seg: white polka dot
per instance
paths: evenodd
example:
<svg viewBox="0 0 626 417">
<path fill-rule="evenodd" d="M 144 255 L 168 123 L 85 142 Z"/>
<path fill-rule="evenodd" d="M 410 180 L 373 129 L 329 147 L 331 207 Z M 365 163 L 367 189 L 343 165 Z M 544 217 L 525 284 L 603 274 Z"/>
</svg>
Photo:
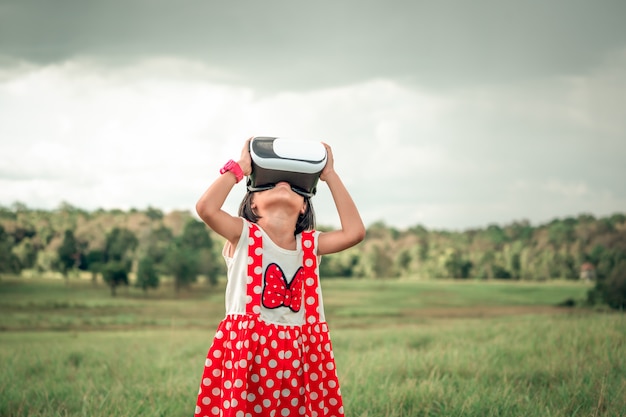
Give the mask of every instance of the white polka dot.
<svg viewBox="0 0 626 417">
<path fill-rule="evenodd" d="M 296 360 L 294 360 L 292 364 L 295 369 L 296 367 L 296 369 L 300 366 L 300 362 L 297 358 Z"/>
<path fill-rule="evenodd" d="M 223 384 L 226 389 L 230 389 L 232 386 L 232 382 L 229 380 L 225 380 Z"/>
<path fill-rule="evenodd" d="M 260 266 L 256 266 L 254 269 L 254 273 L 258 275 L 261 275 L 262 273 L 262 267 Z"/>
<path fill-rule="evenodd" d="M 201 410 L 202 409 L 198 406 L 196 406 L 195 410 L 195 414 L 199 414 Z"/>
<path fill-rule="evenodd" d="M 208 367 L 210 367 L 212 364 L 212 360 L 209 358 L 207 358 L 205 362 L 205 366 Z"/>
<path fill-rule="evenodd" d="M 304 263 L 306 267 L 311 267 L 313 264 L 313 260 L 311 259 L 306 259 Z"/>
<path fill-rule="evenodd" d="M 330 398 L 329 402 L 331 406 L 336 406 L 338 403 L 337 399 L 333 398 Z"/>
<path fill-rule="evenodd" d="M 263 404 L 266 408 L 270 406 L 271 405 L 271 401 L 269 399 L 265 399 L 264 401 L 263 399 Z"/>
<path fill-rule="evenodd" d="M 236 413 L 236 417 L 245 417 L 244 414 L 244 412 L 243 411 L 239 411 Z"/>
<path fill-rule="evenodd" d="M 214 369 L 212 373 L 214 377 L 220 377 L 222 372 L 218 369 Z"/>
<path fill-rule="evenodd" d="M 281 412 L 281 415 L 285 417 L 289 416 L 290 413 L 289 409 L 285 408 L 283 408 Z"/>
<path fill-rule="evenodd" d="M 212 381 L 208 378 L 204 378 L 202 383 L 204 384 L 202 385 L 209 386 L 211 382 Z"/>
<path fill-rule="evenodd" d="M 247 365 L 247 361 L 245 359 L 241 359 L 239 362 L 239 367 L 241 368 L 245 368 Z"/>
<path fill-rule="evenodd" d="M 260 378 L 258 374 L 252 374 L 251 377 L 250 376 L 252 382 L 257 383 L 259 382 Z"/>
<path fill-rule="evenodd" d="M 278 347 L 278 342 L 276 340 L 272 340 L 271 345 L 272 348 L 275 349 Z"/>
<path fill-rule="evenodd" d="M 252 301 L 252 296 L 248 295 L 246 297 L 246 304 L 250 304 Z"/>
<path fill-rule="evenodd" d="M 223 403 L 223 405 L 224 409 L 228 409 L 230 408 L 230 404 L 229 400 L 225 400 Z"/>
<path fill-rule="evenodd" d="M 236 407 L 238 404 L 238 400 L 236 399 L 232 399 L 231 402 L 231 407 Z"/>
<path fill-rule="evenodd" d="M 307 304 L 309 305 L 313 305 L 315 302 L 315 298 L 311 296 L 306 299 Z"/>
<path fill-rule="evenodd" d="M 259 371 L 262 377 L 266 377 L 268 373 L 267 369 L 265 368 L 261 368 Z"/>
<path fill-rule="evenodd" d="M 263 249 L 262 247 L 259 247 L 255 248 L 255 253 L 257 256 L 261 256 L 263 253 Z"/>
<path fill-rule="evenodd" d="M 309 248 L 312 246 L 312 242 L 308 239 L 304 241 L 304 247 Z"/>
<path fill-rule="evenodd" d="M 262 407 L 260 405 L 256 405 L 254 408 L 254 411 L 257 413 L 261 413 L 262 411 Z"/>
<path fill-rule="evenodd" d="M 281 393 L 283 397 L 289 397 L 291 393 L 290 390 L 285 388 L 286 389 L 283 389 Z"/>
<path fill-rule="evenodd" d="M 232 369 L 232 361 L 229 360 L 224 363 L 224 367 L 227 369 Z"/>
<path fill-rule="evenodd" d="M 215 396 L 220 396 L 221 391 L 220 388 L 217 387 L 212 390 L 212 394 Z"/>
<path fill-rule="evenodd" d="M 274 385 L 274 381 L 272 379 L 268 379 L 266 382 L 266 386 L 269 388 L 272 388 Z"/>
<path fill-rule="evenodd" d="M 246 280 L 246 284 L 252 284 L 253 280 L 254 279 L 250 276 L 247 276 Z"/>
<path fill-rule="evenodd" d="M 219 415 L 220 413 L 220 409 L 217 407 L 213 407 L 211 411 L 213 415 Z"/>
<path fill-rule="evenodd" d="M 261 286 L 259 285 L 255 286 L 254 285 L 253 292 L 256 294 L 261 294 L 262 290 Z"/>
<path fill-rule="evenodd" d="M 260 314 L 260 307 L 259 305 L 255 305 L 254 307 L 253 305 L 253 312 L 256 314 Z"/>
<path fill-rule="evenodd" d="M 202 400 L 202 403 L 205 405 L 209 405 L 211 401 L 212 400 L 208 397 L 204 397 Z"/>
<path fill-rule="evenodd" d="M 313 278 L 309 278 L 306 280 L 306 284 L 309 286 L 313 286 L 315 282 Z"/>
<path fill-rule="evenodd" d="M 220 330 L 216 333 L 215 338 L 219 339 L 223 338 L 224 335 L 223 332 Z"/>
</svg>

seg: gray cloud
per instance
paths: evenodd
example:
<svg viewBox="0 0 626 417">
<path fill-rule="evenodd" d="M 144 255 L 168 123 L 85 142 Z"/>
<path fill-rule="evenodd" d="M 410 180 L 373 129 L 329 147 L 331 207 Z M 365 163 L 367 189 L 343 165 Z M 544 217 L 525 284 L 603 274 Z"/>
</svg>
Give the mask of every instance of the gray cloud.
<svg viewBox="0 0 626 417">
<path fill-rule="evenodd" d="M 13 1 L 0 4 L 0 52 L 10 57 L 46 63 L 90 55 L 109 63 L 126 62 L 149 56 L 177 56 L 202 61 L 241 83 L 267 90 L 284 89 L 306 89 L 354 83 L 373 78 L 391 78 L 431 88 L 446 88 L 478 83 L 503 83 L 549 75 L 586 73 L 607 55 L 626 44 L 626 31 L 623 24 L 626 13 L 626 3 L 618 0 L 591 3 L 580 0 L 505 2 L 495 0 L 426 2 L 422 1 L 360 1 L 324 2 L 262 1 L 215 2 L 200 0 L 173 2 L 162 0 L 89 2 L 77 0 L 45 1 Z"/>
</svg>

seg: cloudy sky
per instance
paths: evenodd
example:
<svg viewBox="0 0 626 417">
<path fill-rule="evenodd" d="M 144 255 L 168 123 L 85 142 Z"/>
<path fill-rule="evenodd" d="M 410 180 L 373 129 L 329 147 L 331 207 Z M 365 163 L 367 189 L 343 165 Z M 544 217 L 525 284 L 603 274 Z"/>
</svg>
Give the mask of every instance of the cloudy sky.
<svg viewBox="0 0 626 417">
<path fill-rule="evenodd" d="M 338 171 L 350 189 L 367 225 L 377 221 L 401 228 L 420 224 L 433 229 L 462 229 L 527 220 L 536 225 L 558 218 L 586 213 L 602 216 L 626 211 L 626 3 L 622 1 L 542 0 L 410 1 L 184 0 L 175 2 L 163 0 L 0 0 L 0 206 L 20 201 L 32 208 L 54 209 L 63 201 L 84 209 L 148 207 L 190 210 L 228 158 L 237 158 L 245 139 L 254 135 L 325 141 L 333 147 Z M 329 191 L 322 184 L 314 202 L 320 224 L 337 225 Z M 239 183 L 225 207 L 234 212 L 245 189 Z"/>
</svg>

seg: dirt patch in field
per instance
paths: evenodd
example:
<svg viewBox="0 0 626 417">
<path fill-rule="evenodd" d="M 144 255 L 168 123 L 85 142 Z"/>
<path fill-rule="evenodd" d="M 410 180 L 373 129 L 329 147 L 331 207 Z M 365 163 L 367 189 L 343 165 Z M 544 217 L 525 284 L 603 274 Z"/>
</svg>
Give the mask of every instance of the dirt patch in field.
<svg viewBox="0 0 626 417">
<path fill-rule="evenodd" d="M 582 314 L 586 312 L 585 310 L 562 307 L 550 306 L 482 306 L 478 307 L 453 307 L 431 308 L 425 308 L 406 310 L 403 311 L 403 315 L 410 317 L 435 318 L 475 318 L 509 316 L 517 315 L 558 314 Z"/>
</svg>

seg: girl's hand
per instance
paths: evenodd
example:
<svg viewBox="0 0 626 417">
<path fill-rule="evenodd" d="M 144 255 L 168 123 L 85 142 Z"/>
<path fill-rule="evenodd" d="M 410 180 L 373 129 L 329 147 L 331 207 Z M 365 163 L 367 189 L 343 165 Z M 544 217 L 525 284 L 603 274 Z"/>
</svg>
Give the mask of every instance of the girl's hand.
<svg viewBox="0 0 626 417">
<path fill-rule="evenodd" d="M 327 155 L 327 162 L 320 175 L 320 179 L 325 182 L 329 176 L 333 173 L 334 173 L 334 158 L 333 156 L 331 147 L 327 144 L 323 142 L 322 143 L 326 149 Z"/>
<path fill-rule="evenodd" d="M 252 165 L 250 151 L 250 142 L 252 138 L 249 138 L 245 143 L 243 148 L 241 152 L 240 160 L 238 162 L 245 176 L 250 176 L 252 169 Z"/>
</svg>

